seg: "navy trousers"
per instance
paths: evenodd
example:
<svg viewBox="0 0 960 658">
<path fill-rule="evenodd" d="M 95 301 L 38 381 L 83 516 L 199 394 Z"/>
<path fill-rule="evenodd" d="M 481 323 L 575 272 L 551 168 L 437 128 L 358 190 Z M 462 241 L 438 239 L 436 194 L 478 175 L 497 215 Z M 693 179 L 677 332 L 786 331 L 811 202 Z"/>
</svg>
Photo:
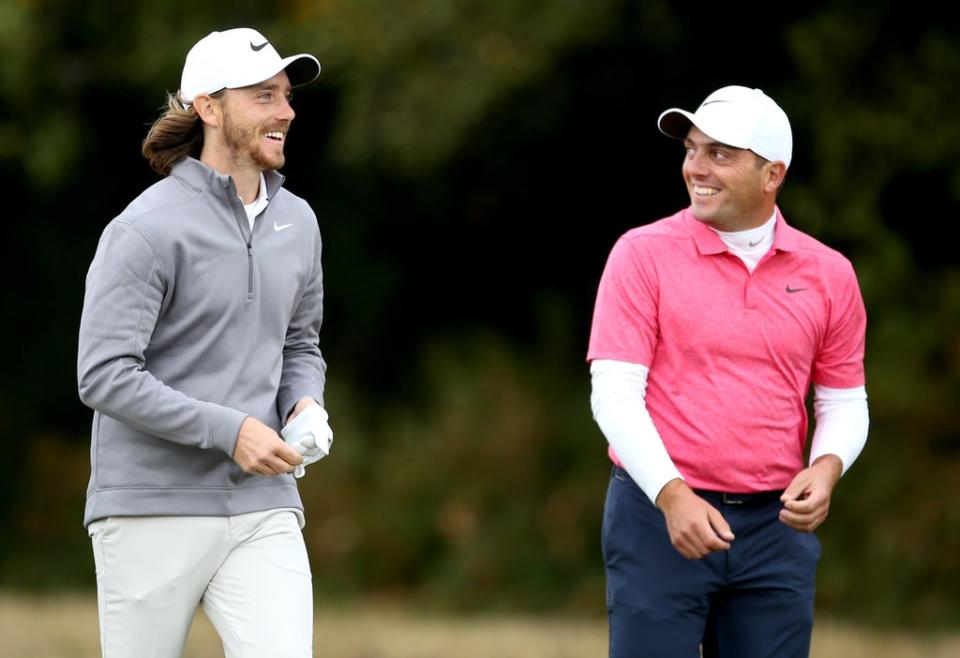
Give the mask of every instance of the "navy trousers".
<svg viewBox="0 0 960 658">
<path fill-rule="evenodd" d="M 723 513 L 736 537 L 728 551 L 714 552 L 699 560 L 687 560 L 671 545 L 663 514 L 621 468 L 613 468 L 605 505 L 602 535 L 607 582 L 607 600 L 610 640 L 610 658 L 700 658 L 721 658 L 808 658 L 812 631 L 815 572 L 820 553 L 820 543 L 814 535 L 793 530 L 777 519 L 782 505 L 776 495 L 733 498 L 712 492 L 697 492 Z"/>
</svg>

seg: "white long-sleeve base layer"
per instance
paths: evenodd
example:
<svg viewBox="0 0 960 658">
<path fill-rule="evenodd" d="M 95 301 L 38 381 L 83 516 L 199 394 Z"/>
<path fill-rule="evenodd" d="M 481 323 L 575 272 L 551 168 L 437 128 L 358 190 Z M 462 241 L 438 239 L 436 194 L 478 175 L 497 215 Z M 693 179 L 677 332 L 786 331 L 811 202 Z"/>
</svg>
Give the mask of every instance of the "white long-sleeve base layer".
<svg viewBox="0 0 960 658">
<path fill-rule="evenodd" d="M 598 358 L 591 363 L 592 388 L 591 403 L 594 418 L 628 474 L 654 503 L 659 492 L 668 481 L 683 477 L 670 457 L 646 407 L 645 397 L 649 368 L 645 365 Z M 862 451 L 868 433 L 869 417 L 865 387 L 838 389 L 814 385 L 815 428 L 810 453 L 810 464 L 825 454 L 835 454 L 841 461 L 844 474 Z"/>
</svg>

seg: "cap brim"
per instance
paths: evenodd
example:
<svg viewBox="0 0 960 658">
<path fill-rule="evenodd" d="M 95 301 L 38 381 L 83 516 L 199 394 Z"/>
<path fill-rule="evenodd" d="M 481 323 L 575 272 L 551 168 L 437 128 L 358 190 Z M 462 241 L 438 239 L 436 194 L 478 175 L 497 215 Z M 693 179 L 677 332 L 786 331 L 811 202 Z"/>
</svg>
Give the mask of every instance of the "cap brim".
<svg viewBox="0 0 960 658">
<path fill-rule="evenodd" d="M 658 119 L 658 128 L 664 134 L 670 137 L 681 140 L 686 139 L 687 134 L 691 125 L 694 125 L 693 118 L 693 114 L 684 110 L 677 108 L 672 108 L 662 112 Z"/>
<path fill-rule="evenodd" d="M 298 87 L 309 83 L 315 80 L 319 75 L 321 68 L 319 62 L 313 55 L 307 54 L 298 54 L 283 59 L 284 67 L 292 87 Z"/>
</svg>

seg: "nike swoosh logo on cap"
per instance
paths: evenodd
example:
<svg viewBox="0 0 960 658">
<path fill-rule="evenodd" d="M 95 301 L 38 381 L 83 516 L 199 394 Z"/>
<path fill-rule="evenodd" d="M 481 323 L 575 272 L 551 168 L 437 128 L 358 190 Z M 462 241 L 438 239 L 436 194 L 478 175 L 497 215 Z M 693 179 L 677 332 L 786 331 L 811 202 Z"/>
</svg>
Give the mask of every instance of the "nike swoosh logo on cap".
<svg viewBox="0 0 960 658">
<path fill-rule="evenodd" d="M 266 41 L 258 46 L 253 44 L 252 40 L 249 45 L 251 49 L 255 52 L 257 52 L 263 49 L 270 42 Z"/>
</svg>

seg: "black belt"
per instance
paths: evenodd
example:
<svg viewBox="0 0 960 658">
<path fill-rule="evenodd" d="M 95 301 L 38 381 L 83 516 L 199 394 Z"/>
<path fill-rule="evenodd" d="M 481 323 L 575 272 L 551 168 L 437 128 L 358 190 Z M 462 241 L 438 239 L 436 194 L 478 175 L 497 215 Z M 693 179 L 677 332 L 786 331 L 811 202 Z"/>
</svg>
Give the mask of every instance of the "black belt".
<svg viewBox="0 0 960 658">
<path fill-rule="evenodd" d="M 751 506 L 768 504 L 775 501 L 779 501 L 783 493 L 783 490 L 778 490 L 749 493 L 737 493 L 714 491 L 709 490 L 695 489 L 695 493 L 707 500 L 716 503 L 726 505 L 734 505 Z"/>
<path fill-rule="evenodd" d="M 761 505 L 780 500 L 784 490 L 777 490 L 749 493 L 735 493 L 701 489 L 692 489 L 695 493 L 705 499 L 717 504 L 750 506 Z M 633 482 L 626 470 L 615 465 L 612 468 L 614 475 L 623 480 Z"/>
</svg>

